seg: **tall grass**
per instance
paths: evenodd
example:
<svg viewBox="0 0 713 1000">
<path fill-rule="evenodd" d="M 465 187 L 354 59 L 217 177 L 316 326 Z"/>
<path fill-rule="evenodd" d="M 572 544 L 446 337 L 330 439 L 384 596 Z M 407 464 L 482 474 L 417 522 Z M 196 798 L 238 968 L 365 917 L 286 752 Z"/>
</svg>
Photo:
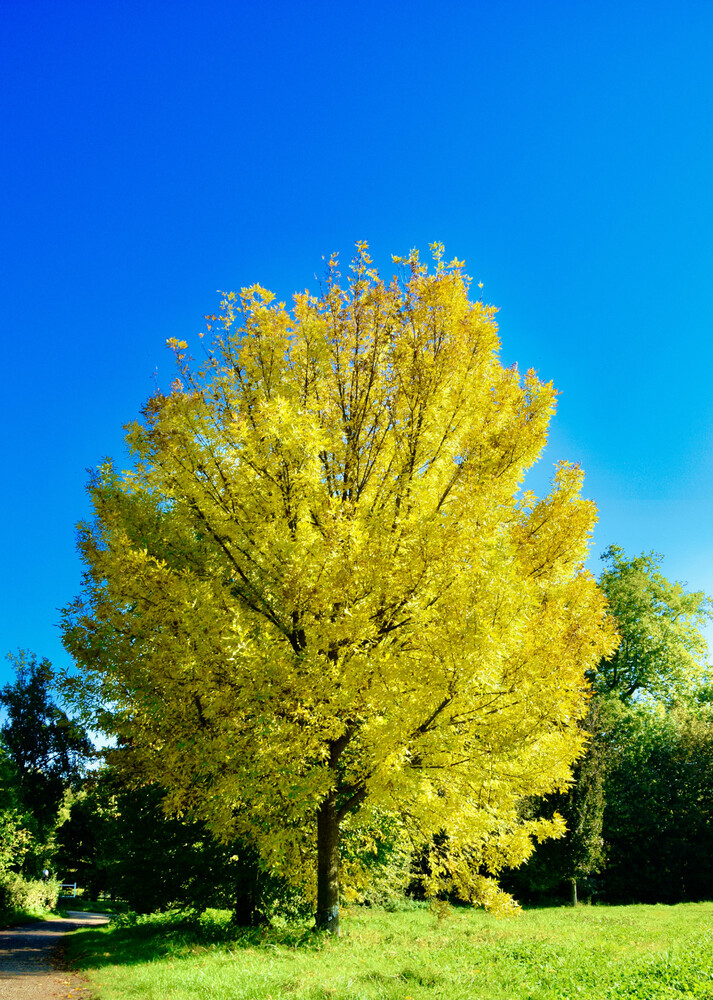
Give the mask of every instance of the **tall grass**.
<svg viewBox="0 0 713 1000">
<path fill-rule="evenodd" d="M 588 907 L 531 910 L 514 919 L 497 919 L 465 908 L 435 913 L 424 907 L 401 913 L 355 908 L 345 913 L 341 940 L 315 935 L 304 927 L 237 932 L 227 924 L 227 916 L 214 912 L 195 922 L 163 915 L 74 934 L 68 953 L 75 966 L 87 974 L 100 1000 L 279 1000 L 424 1000 L 428 998 L 470 1000 L 713 1000 L 713 903 L 671 906 Z"/>
</svg>

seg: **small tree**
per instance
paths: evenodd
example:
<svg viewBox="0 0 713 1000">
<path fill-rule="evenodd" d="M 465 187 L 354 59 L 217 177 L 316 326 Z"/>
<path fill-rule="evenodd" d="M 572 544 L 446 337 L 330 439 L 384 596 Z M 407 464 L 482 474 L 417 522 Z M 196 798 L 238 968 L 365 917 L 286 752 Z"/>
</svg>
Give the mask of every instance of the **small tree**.
<svg viewBox="0 0 713 1000">
<path fill-rule="evenodd" d="M 529 802 L 526 814 L 551 819 L 559 814 L 566 824 L 566 831 L 561 838 L 549 840 L 537 847 L 533 856 L 519 870 L 507 874 L 507 885 L 516 895 L 531 899 L 563 895 L 566 885 L 573 905 L 578 902 L 578 884 L 601 871 L 605 862 L 605 846 L 603 836 L 606 773 L 608 765 L 608 735 L 609 704 L 593 698 L 581 728 L 588 738 L 586 752 L 573 768 L 573 782 L 570 788 Z"/>
<path fill-rule="evenodd" d="M 582 568 L 595 516 L 594 505 L 581 498 L 582 470 L 561 463 L 549 497 L 520 493 L 523 477 L 543 449 L 556 395 L 552 385 L 500 365 L 494 308 L 470 301 L 461 263 L 443 264 L 440 245 L 432 275 L 414 254 L 402 260 L 403 280 L 380 281 L 362 244 L 345 287 L 333 259 L 323 295 L 296 294 L 292 313 L 259 286 L 224 296 L 207 362 L 196 370 L 185 356 L 185 344 L 172 341 L 182 369 L 170 395 L 155 394 L 127 436 L 136 466 L 123 476 L 106 463 L 89 485 L 95 520 L 80 529 L 80 548 L 87 567 L 85 594 L 66 611 L 65 642 L 97 694 L 97 724 L 125 739 L 134 768 L 168 787 L 168 808 L 201 816 L 217 833 L 252 841 L 266 867 L 287 873 L 316 895 L 318 927 L 338 931 L 340 832 L 346 819 L 373 829 L 375 811 L 397 816 L 418 844 L 443 831 L 449 843 L 448 875 L 463 896 L 498 905 L 497 889 L 482 873 L 529 854 L 532 835 L 556 831 L 557 824 L 518 818 L 520 797 L 565 786 L 584 742 L 576 721 L 585 708 L 583 673 L 611 651 L 614 633 L 595 582 Z"/>
</svg>

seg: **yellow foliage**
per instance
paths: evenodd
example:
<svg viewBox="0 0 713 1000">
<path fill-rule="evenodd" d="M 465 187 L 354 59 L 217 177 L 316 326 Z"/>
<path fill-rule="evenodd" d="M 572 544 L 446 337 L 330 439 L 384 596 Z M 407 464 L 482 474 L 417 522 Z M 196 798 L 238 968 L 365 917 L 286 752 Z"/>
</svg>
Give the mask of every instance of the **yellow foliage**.
<svg viewBox="0 0 713 1000">
<path fill-rule="evenodd" d="M 445 832 L 450 854 L 438 875 L 462 895 L 501 909 L 511 905 L 483 873 L 521 862 L 532 849 L 532 838 L 562 832 L 523 823 L 517 813 L 520 798 L 566 787 L 584 741 L 578 725 L 587 696 L 584 673 L 614 648 L 614 631 L 593 578 L 582 568 L 597 511 L 581 494 L 582 472 L 566 462 L 558 465 L 550 494 L 541 500 L 521 491 L 525 473 L 541 455 L 557 394 L 552 384 L 501 366 L 495 308 L 470 299 L 461 261 L 443 264 L 443 246 L 433 245 L 437 269 L 431 274 L 415 253 L 396 259 L 404 273 L 387 284 L 377 276 L 361 243 L 347 281 L 341 285 L 335 257 L 323 295 L 297 294 L 291 311 L 258 285 L 222 296 L 207 362 L 195 369 L 174 339 L 181 375 L 170 395 L 155 394 L 126 436 L 136 462 L 128 473 L 104 466 L 89 485 L 96 517 L 81 529 L 81 549 L 88 571 L 84 595 L 66 612 L 65 640 L 103 704 L 103 725 L 120 736 L 138 773 L 167 787 L 167 808 L 201 815 L 218 834 L 245 836 L 257 845 L 265 864 L 314 886 L 317 820 L 326 807 L 357 830 L 361 814 L 394 816 L 415 845 Z"/>
</svg>

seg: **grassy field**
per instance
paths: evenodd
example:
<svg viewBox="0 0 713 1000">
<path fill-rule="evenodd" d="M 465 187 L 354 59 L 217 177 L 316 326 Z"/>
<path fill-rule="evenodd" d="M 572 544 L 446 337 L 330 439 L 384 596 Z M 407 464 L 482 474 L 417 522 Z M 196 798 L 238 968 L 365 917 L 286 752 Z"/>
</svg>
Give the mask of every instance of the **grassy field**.
<svg viewBox="0 0 713 1000">
<path fill-rule="evenodd" d="M 554 908 L 524 911 L 519 918 L 496 919 L 482 912 L 457 907 L 441 917 L 425 908 L 399 913 L 357 908 L 345 912 L 339 941 L 308 933 L 306 928 L 237 933 L 226 925 L 226 916 L 214 911 L 192 924 L 167 915 L 143 918 L 136 924 L 81 931 L 71 936 L 68 955 L 74 966 L 88 976 L 100 1000 L 281 1000 L 424 1000 L 431 997 L 452 1000 L 650 1000 L 713 999 L 713 903 L 656 906 Z"/>
</svg>

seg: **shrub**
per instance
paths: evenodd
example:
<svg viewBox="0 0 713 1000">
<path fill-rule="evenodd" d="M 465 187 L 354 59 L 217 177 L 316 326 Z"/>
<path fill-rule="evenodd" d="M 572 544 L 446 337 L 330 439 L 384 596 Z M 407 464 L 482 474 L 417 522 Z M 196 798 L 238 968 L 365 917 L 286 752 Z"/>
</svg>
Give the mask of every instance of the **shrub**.
<svg viewBox="0 0 713 1000">
<path fill-rule="evenodd" d="M 0 882 L 0 911 L 7 913 L 19 911 L 27 911 L 50 910 L 56 907 L 60 889 L 60 884 L 54 880 L 30 880 L 14 874 L 5 874 Z"/>
</svg>

